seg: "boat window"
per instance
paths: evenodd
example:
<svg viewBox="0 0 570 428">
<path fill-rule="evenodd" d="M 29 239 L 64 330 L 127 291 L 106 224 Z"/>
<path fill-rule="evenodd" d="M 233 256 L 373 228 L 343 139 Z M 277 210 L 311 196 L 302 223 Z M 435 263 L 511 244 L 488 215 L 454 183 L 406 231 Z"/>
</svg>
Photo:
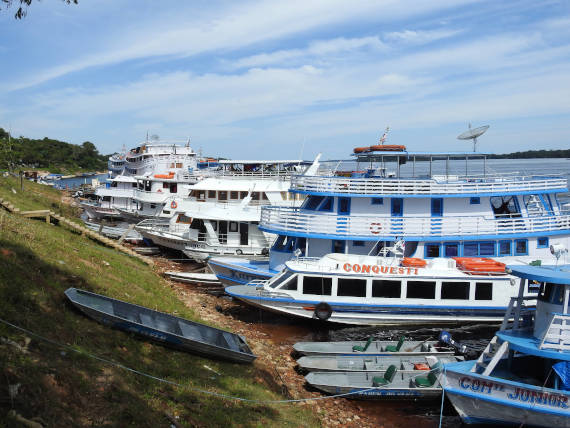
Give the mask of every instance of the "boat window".
<svg viewBox="0 0 570 428">
<path fill-rule="evenodd" d="M 478 254 L 478 244 L 476 243 L 464 243 L 463 255 L 467 257 L 472 256 L 477 256 Z"/>
<path fill-rule="evenodd" d="M 275 279 L 270 285 L 271 288 L 275 288 L 291 277 L 294 273 L 294 272 L 289 270 L 285 270 L 282 274 L 278 275 Z"/>
<path fill-rule="evenodd" d="M 261 196 L 262 200 L 269 200 L 269 199 L 265 192 L 261 192 Z"/>
<path fill-rule="evenodd" d="M 109 202 L 111 201 L 111 197 L 109 196 L 103 196 L 102 201 Z"/>
<path fill-rule="evenodd" d="M 438 243 L 431 243 L 429 244 L 425 244 L 425 256 L 426 258 L 430 258 L 439 257 L 440 255 L 440 244 Z"/>
<path fill-rule="evenodd" d="M 400 298 L 401 294 L 401 281 L 387 280 L 373 280 L 372 285 L 372 297 L 387 298 Z"/>
<path fill-rule="evenodd" d="M 337 296 L 358 297 L 366 297 L 366 280 L 360 279 L 339 278 L 338 281 L 337 292 Z"/>
<path fill-rule="evenodd" d="M 191 224 L 192 222 L 192 218 L 184 215 L 185 214 L 179 214 L 177 218 L 176 223 Z"/>
<path fill-rule="evenodd" d="M 494 242 L 483 242 L 479 243 L 479 255 L 482 256 L 494 256 L 495 254 L 495 246 Z"/>
<path fill-rule="evenodd" d="M 243 199 L 247 197 L 248 193 L 247 191 L 241 191 L 240 194 L 240 199 Z"/>
<path fill-rule="evenodd" d="M 371 204 L 374 205 L 383 205 L 383 198 L 371 198 Z"/>
<path fill-rule="evenodd" d="M 459 244 L 455 243 L 448 243 L 444 244 L 444 256 L 447 257 L 454 257 L 459 255 Z"/>
<path fill-rule="evenodd" d="M 364 241 L 353 241 L 353 247 L 363 247 L 364 245 Z"/>
<path fill-rule="evenodd" d="M 335 240 L 334 241 L 333 239 L 331 252 L 334 253 L 341 253 L 341 254 L 345 252 L 345 241 Z"/>
<path fill-rule="evenodd" d="M 492 300 L 492 283 L 484 283 L 478 282 L 476 283 L 475 294 L 475 299 L 478 300 Z"/>
<path fill-rule="evenodd" d="M 287 200 L 287 193 L 289 192 L 282 192 L 284 191 L 280 192 L 282 200 Z"/>
<path fill-rule="evenodd" d="M 318 208 L 318 211 L 332 211 L 333 209 L 333 203 L 334 199 L 331 197 L 326 197 L 323 202 L 322 202 Z"/>
<path fill-rule="evenodd" d="M 217 228 L 218 224 L 218 221 L 210 221 L 210 223 L 214 231 L 217 231 L 218 227 Z"/>
<path fill-rule="evenodd" d="M 232 232 L 237 232 L 238 230 L 238 223 L 236 222 L 231 221 L 230 223 L 229 221 L 229 231 Z"/>
<path fill-rule="evenodd" d="M 309 196 L 304 204 L 304 208 L 308 210 L 315 210 L 325 197 L 321 196 Z"/>
<path fill-rule="evenodd" d="M 564 286 L 558 284 L 550 283 L 542 283 L 539 293 L 538 300 L 548 303 L 555 304 L 562 304 L 564 296 Z"/>
<path fill-rule="evenodd" d="M 519 240 L 515 240 L 515 255 L 528 255 L 528 240 L 524 239 L 517 239 Z"/>
<path fill-rule="evenodd" d="M 183 164 L 181 163 L 176 163 L 176 168 L 182 168 L 183 166 Z"/>
<path fill-rule="evenodd" d="M 235 200 L 239 199 L 239 192 L 237 191 L 231 191 L 230 194 L 230 199 Z"/>
<path fill-rule="evenodd" d="M 431 216 L 434 217 L 441 217 L 443 214 L 443 198 L 432 198 L 431 201 Z"/>
<path fill-rule="evenodd" d="M 190 227 L 192 229 L 200 230 L 204 228 L 203 220 L 201 219 L 193 219 L 193 220 Z"/>
<path fill-rule="evenodd" d="M 442 282 L 441 293 L 441 299 L 455 299 L 468 300 L 469 296 L 470 282 Z"/>
<path fill-rule="evenodd" d="M 491 207 L 496 218 L 517 218 L 521 216 L 519 205 L 516 196 L 508 195 L 506 196 L 494 196 L 490 198 Z"/>
<path fill-rule="evenodd" d="M 251 197 L 252 200 L 255 201 L 261 200 L 260 199 L 260 192 L 252 192 Z"/>
<path fill-rule="evenodd" d="M 351 203 L 350 202 L 350 198 L 343 197 L 339 197 L 338 200 L 338 214 L 344 214 L 349 215 L 350 213 L 350 207 Z"/>
<path fill-rule="evenodd" d="M 218 191 L 218 200 L 222 201 L 226 201 L 228 197 L 228 192 L 226 191 Z"/>
<path fill-rule="evenodd" d="M 504 241 L 499 241 L 499 256 L 510 256 L 511 254 L 511 250 L 512 242 L 508 240 L 502 240 Z"/>
<path fill-rule="evenodd" d="M 112 188 L 117 187 L 118 183 L 115 181 L 114 180 L 111 184 L 111 186 Z"/>
<path fill-rule="evenodd" d="M 171 183 L 170 186 L 170 193 L 177 193 L 177 183 Z"/>
<path fill-rule="evenodd" d="M 480 197 L 471 197 L 470 199 L 470 203 L 471 205 L 480 204 Z"/>
<path fill-rule="evenodd" d="M 475 242 L 465 243 L 463 249 L 463 255 L 466 257 L 473 257 L 480 256 L 484 257 L 487 256 L 495 256 L 495 242 L 491 241 L 489 242 Z"/>
<path fill-rule="evenodd" d="M 549 238 L 547 237 L 541 237 L 537 238 L 537 248 L 549 248 Z"/>
<path fill-rule="evenodd" d="M 208 198 L 216 198 L 216 191 L 214 190 L 208 190 Z"/>
<path fill-rule="evenodd" d="M 435 299 L 435 289 L 436 283 L 433 281 L 407 281 L 407 291 L 406 298 L 431 299 Z"/>
<path fill-rule="evenodd" d="M 144 190 L 147 191 L 151 191 L 151 181 L 146 180 L 145 182 L 144 180 Z"/>
<path fill-rule="evenodd" d="M 272 248 L 272 250 L 283 252 L 292 252 L 294 247 L 295 242 L 295 238 L 294 238 L 287 236 L 282 236 L 280 235 L 276 240 Z"/>
<path fill-rule="evenodd" d="M 328 277 L 321 277 L 303 276 L 303 294 L 320 295 L 331 295 L 332 289 L 332 278 Z"/>
<path fill-rule="evenodd" d="M 161 183 L 163 184 L 163 189 L 169 188 L 169 184 L 170 183 L 166 182 Z"/>
<path fill-rule="evenodd" d="M 152 203 L 151 202 L 150 207 L 151 209 L 155 209 L 156 208 L 156 204 Z"/>
<path fill-rule="evenodd" d="M 137 188 L 138 187 L 136 182 L 132 182 L 134 183 L 131 183 L 132 187 L 133 188 Z"/>
</svg>

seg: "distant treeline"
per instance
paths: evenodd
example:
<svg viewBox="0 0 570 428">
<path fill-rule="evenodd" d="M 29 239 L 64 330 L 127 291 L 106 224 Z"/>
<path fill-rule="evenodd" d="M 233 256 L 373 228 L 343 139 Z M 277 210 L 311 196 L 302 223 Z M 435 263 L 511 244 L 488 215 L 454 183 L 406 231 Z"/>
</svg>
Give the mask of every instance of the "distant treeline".
<svg viewBox="0 0 570 428">
<path fill-rule="evenodd" d="M 497 159 L 514 159 L 537 158 L 570 158 L 570 149 L 563 150 L 562 148 L 558 150 L 532 150 L 520 152 L 516 152 L 507 154 L 497 154 L 489 155 L 488 158 Z"/>
<path fill-rule="evenodd" d="M 85 171 L 102 171 L 106 169 L 108 156 L 99 154 L 93 143 L 86 141 L 80 145 L 76 145 L 56 140 L 45 138 L 38 140 L 23 137 L 9 138 L 9 133 L 0 127 L 0 170 L 16 170 L 28 168 L 44 169 L 54 173 Z"/>
</svg>

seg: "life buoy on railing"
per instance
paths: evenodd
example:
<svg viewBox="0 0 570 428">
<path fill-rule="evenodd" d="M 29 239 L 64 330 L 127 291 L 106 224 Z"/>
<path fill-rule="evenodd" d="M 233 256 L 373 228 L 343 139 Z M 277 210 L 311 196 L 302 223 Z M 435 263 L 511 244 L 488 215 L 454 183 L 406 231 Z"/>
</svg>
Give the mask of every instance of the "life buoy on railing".
<svg viewBox="0 0 570 428">
<path fill-rule="evenodd" d="M 370 232 L 376 235 L 381 233 L 382 227 L 381 223 L 371 223 L 370 226 Z"/>
<path fill-rule="evenodd" d="M 177 207 L 177 203 L 176 201 L 172 201 L 170 205 L 172 209 L 176 209 Z"/>
</svg>

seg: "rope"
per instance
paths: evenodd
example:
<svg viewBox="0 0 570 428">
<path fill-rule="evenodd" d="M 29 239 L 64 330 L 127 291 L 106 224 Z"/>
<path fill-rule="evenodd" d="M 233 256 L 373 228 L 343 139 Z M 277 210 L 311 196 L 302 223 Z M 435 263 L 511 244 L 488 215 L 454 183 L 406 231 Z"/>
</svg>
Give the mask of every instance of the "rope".
<svg viewBox="0 0 570 428">
<path fill-rule="evenodd" d="M 372 390 L 381 389 L 381 387 L 372 387 L 358 391 L 321 397 L 317 397 L 286 400 L 259 400 L 233 396 L 226 394 L 218 393 L 184 385 L 143 372 L 137 370 L 116 362 L 98 356 L 84 351 L 78 350 L 68 345 L 62 344 L 4 320 L 0 318 L 0 322 L 6 325 L 32 336 L 51 344 L 105 363 L 141 376 L 149 378 L 159 382 L 187 389 L 196 392 L 228 400 L 233 400 L 256 404 L 282 404 L 323 400 L 338 398 L 367 392 Z"/>
</svg>

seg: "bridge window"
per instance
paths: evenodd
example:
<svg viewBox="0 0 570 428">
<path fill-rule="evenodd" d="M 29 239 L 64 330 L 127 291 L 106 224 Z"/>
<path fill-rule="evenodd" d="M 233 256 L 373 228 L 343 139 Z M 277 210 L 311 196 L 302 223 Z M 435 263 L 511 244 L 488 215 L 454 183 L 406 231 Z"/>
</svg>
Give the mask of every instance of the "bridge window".
<svg viewBox="0 0 570 428">
<path fill-rule="evenodd" d="M 520 240 L 515 240 L 515 255 L 528 255 L 528 240 L 526 239 L 518 239 Z"/>
<path fill-rule="evenodd" d="M 400 298 L 401 294 L 401 281 L 387 280 L 373 280 L 372 285 L 372 297 L 385 298 Z"/>
<path fill-rule="evenodd" d="M 371 198 L 371 204 L 374 205 L 383 205 L 383 198 Z"/>
<path fill-rule="evenodd" d="M 231 191 L 230 194 L 230 199 L 235 200 L 239 199 L 239 192 L 237 191 Z"/>
<path fill-rule="evenodd" d="M 512 253 L 512 242 L 508 240 L 501 240 L 503 241 L 499 241 L 499 256 L 510 256 Z"/>
<path fill-rule="evenodd" d="M 476 283 L 475 294 L 475 299 L 478 300 L 492 300 L 492 283 L 484 283 L 478 282 Z"/>
<path fill-rule="evenodd" d="M 488 256 L 495 256 L 495 242 L 490 241 L 488 242 L 475 242 L 465 243 L 463 250 L 463 255 L 467 257 L 475 257 L 479 256 L 483 257 Z"/>
<path fill-rule="evenodd" d="M 208 198 L 215 199 L 216 197 L 216 191 L 214 190 L 208 190 Z"/>
<path fill-rule="evenodd" d="M 322 196 L 310 196 L 306 201 L 303 208 L 307 209 L 308 210 L 315 210 L 323 200 L 325 198 Z"/>
<path fill-rule="evenodd" d="M 427 244 L 426 242 L 425 247 L 425 258 L 429 258 L 440 257 L 440 244 L 438 243 L 431 243 Z"/>
<path fill-rule="evenodd" d="M 350 198 L 341 197 L 339 198 L 338 199 L 338 214 L 344 214 L 349 215 L 350 213 Z"/>
<path fill-rule="evenodd" d="M 229 231 L 232 232 L 237 232 L 238 230 L 238 223 L 233 221 L 230 221 L 229 224 Z"/>
<path fill-rule="evenodd" d="M 228 197 L 228 192 L 226 191 L 219 191 L 218 194 L 218 200 L 222 201 L 226 201 Z"/>
<path fill-rule="evenodd" d="M 444 256 L 447 257 L 452 257 L 459 256 L 459 244 L 457 243 L 445 243 L 444 246 Z"/>
<path fill-rule="evenodd" d="M 436 283 L 432 281 L 407 281 L 407 291 L 406 298 L 431 299 L 435 299 L 435 289 Z"/>
<path fill-rule="evenodd" d="M 450 299 L 469 300 L 469 294 L 470 282 L 442 282 L 441 295 L 441 299 Z"/>
<path fill-rule="evenodd" d="M 480 204 L 480 197 L 471 197 L 470 199 L 470 203 L 471 205 Z"/>
<path fill-rule="evenodd" d="M 331 197 L 326 197 L 321 203 L 318 208 L 318 211 L 327 211 L 329 212 L 333 210 L 333 205 L 334 199 Z"/>
<path fill-rule="evenodd" d="M 331 295 L 332 289 L 332 278 L 328 277 L 319 277 L 305 276 L 303 279 L 303 294 L 320 295 Z"/>
<path fill-rule="evenodd" d="M 547 237 L 541 237 L 537 238 L 537 248 L 549 248 L 549 238 Z"/>
<path fill-rule="evenodd" d="M 289 279 L 290 279 L 294 272 L 287 270 L 286 271 L 276 278 L 275 281 L 270 284 L 270 288 L 275 288 L 280 285 L 282 284 Z M 293 283 L 294 281 L 295 287 L 295 291 L 297 288 L 297 277 L 295 277 Z M 293 288 L 289 288 L 287 289 L 291 289 Z"/>
<path fill-rule="evenodd" d="M 353 247 L 363 247 L 364 245 L 364 241 L 353 241 Z"/>
<path fill-rule="evenodd" d="M 366 297 L 366 280 L 358 279 L 338 278 L 337 296 L 356 297 Z"/>
</svg>

